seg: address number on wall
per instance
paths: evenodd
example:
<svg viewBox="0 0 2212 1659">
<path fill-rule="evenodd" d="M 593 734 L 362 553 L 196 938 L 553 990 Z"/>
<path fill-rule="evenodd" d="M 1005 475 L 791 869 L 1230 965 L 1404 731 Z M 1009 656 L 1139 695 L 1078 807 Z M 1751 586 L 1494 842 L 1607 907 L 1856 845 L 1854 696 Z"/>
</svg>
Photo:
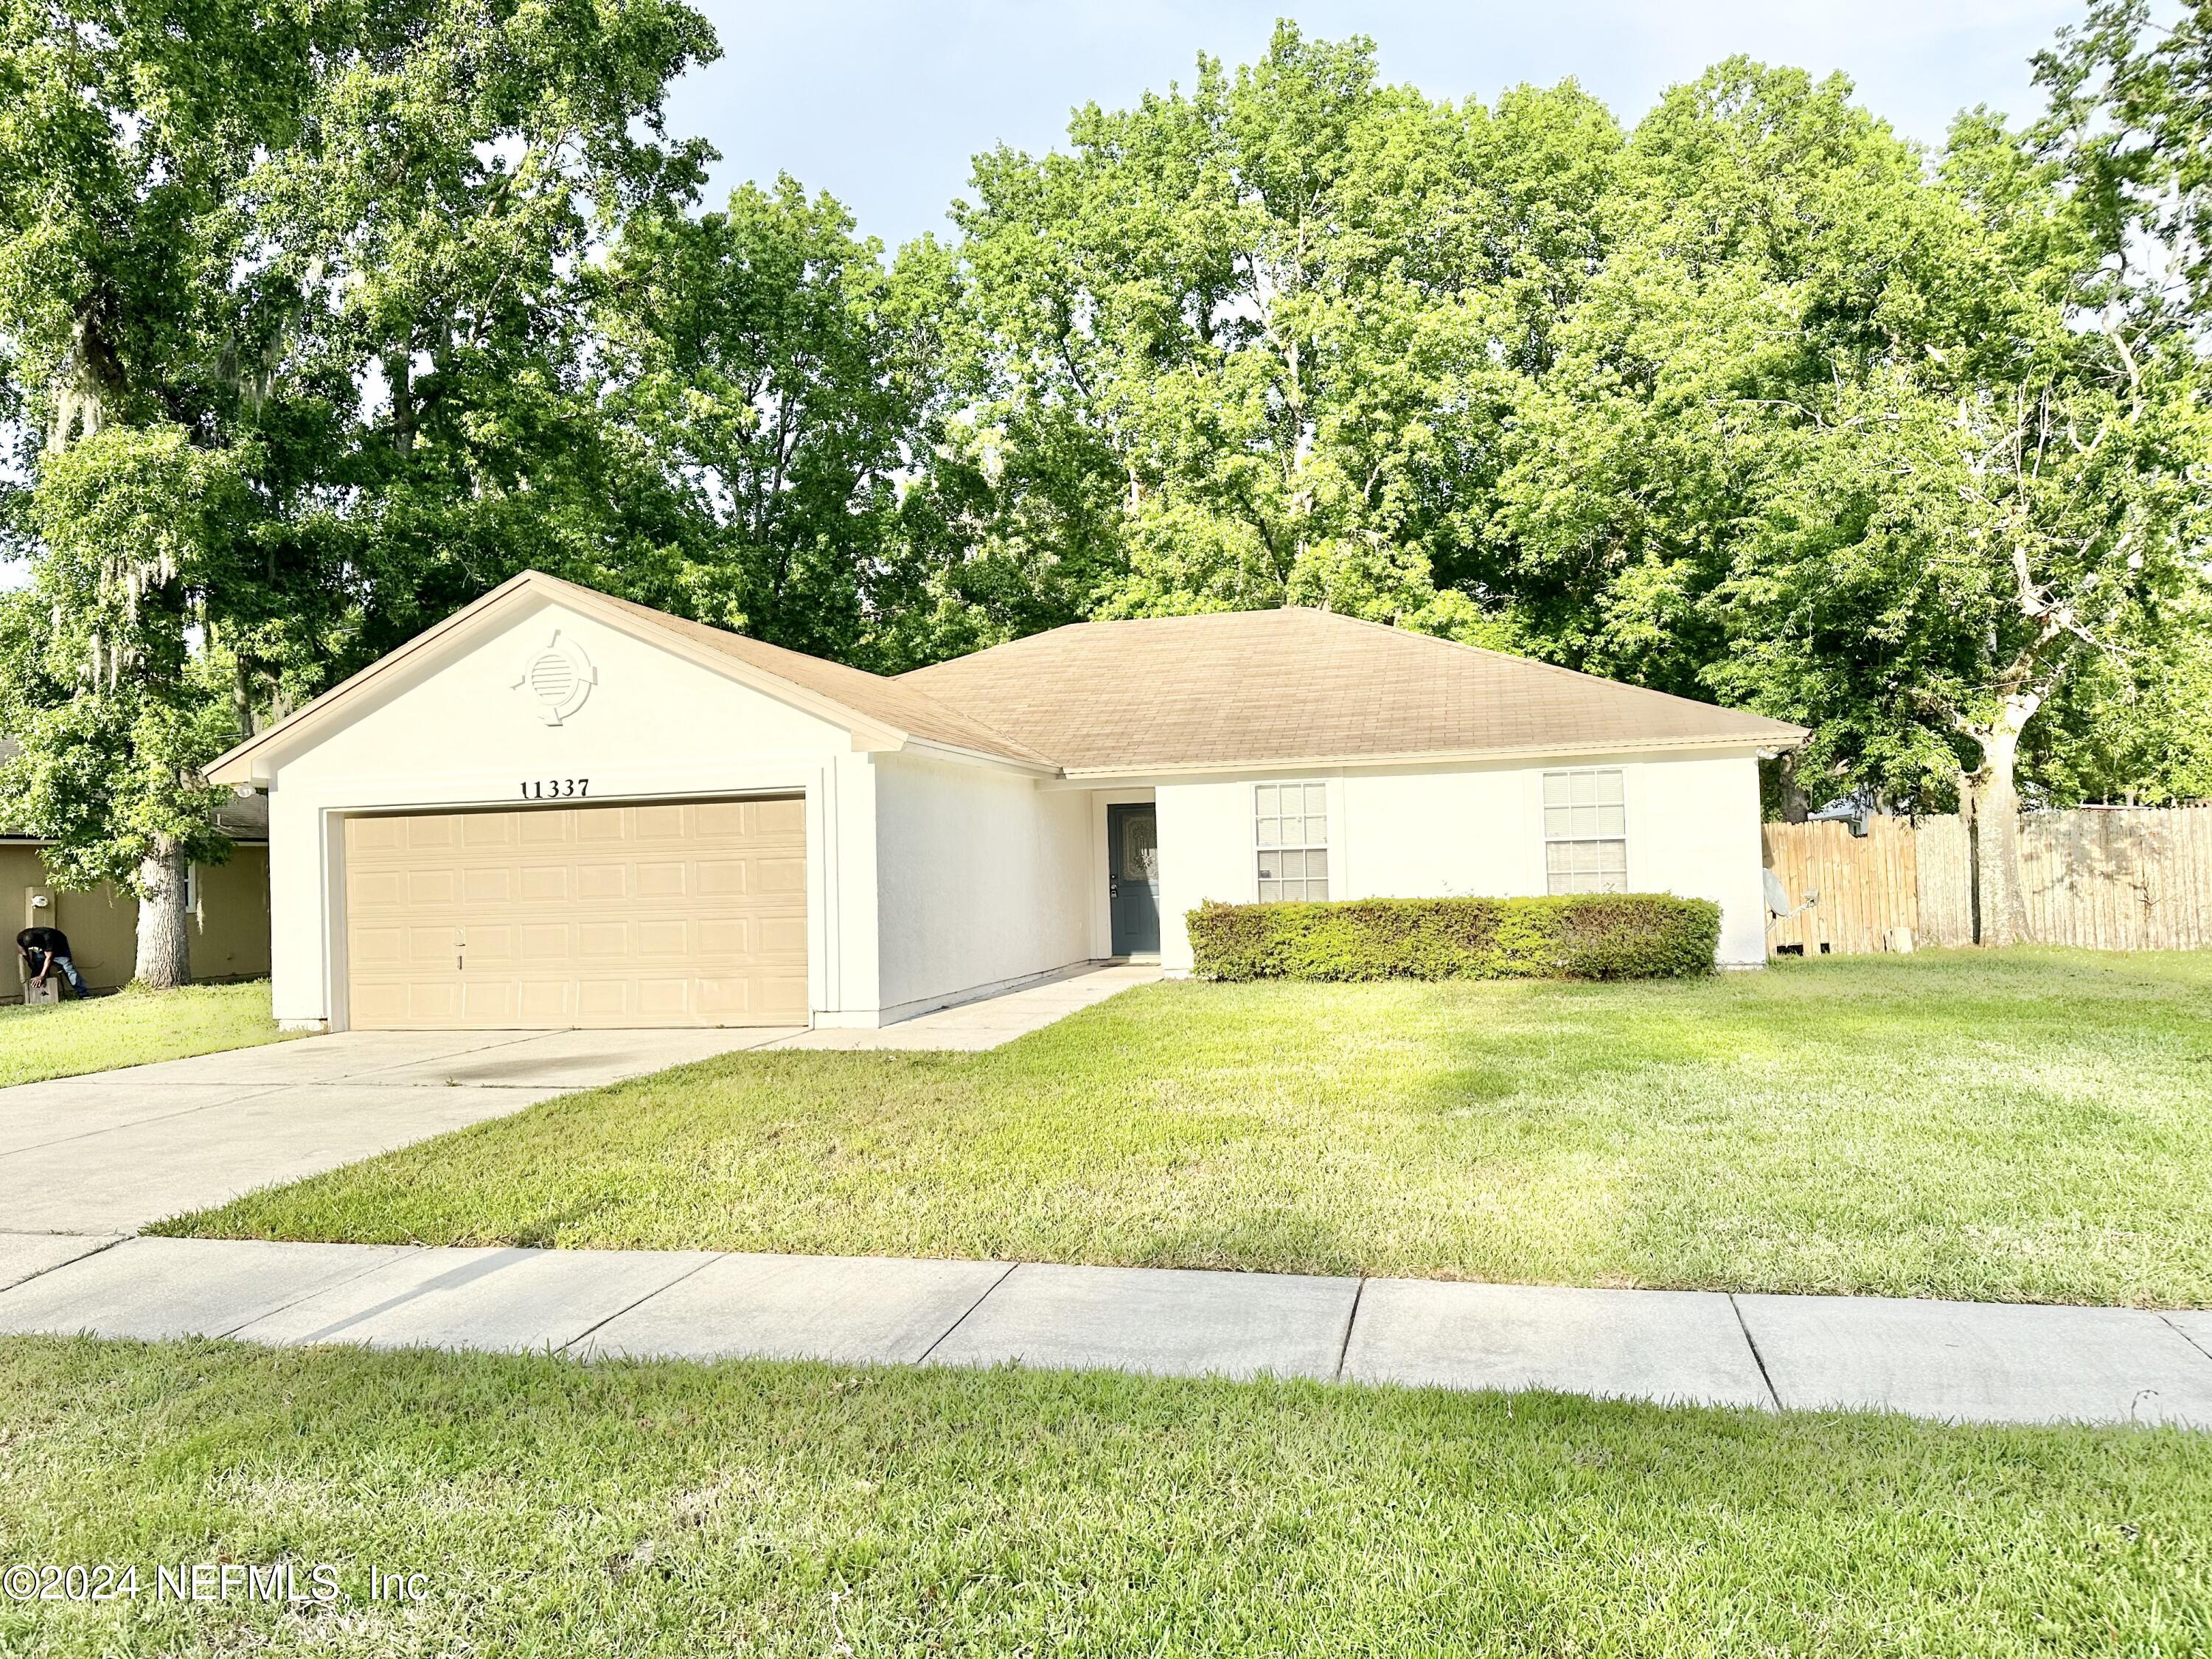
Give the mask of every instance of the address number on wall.
<svg viewBox="0 0 2212 1659">
<path fill-rule="evenodd" d="M 588 778 L 568 778 L 522 781 L 520 786 L 521 798 L 526 799 L 548 799 L 586 797 L 588 793 Z"/>
</svg>

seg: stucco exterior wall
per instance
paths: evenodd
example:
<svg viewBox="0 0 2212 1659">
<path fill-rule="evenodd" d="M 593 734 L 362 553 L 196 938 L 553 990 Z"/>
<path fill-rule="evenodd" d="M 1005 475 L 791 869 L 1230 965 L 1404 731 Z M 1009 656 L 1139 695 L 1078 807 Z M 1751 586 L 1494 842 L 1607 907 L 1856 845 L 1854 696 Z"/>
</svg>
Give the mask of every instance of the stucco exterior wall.
<svg viewBox="0 0 2212 1659">
<path fill-rule="evenodd" d="M 1033 779 L 991 769 L 887 752 L 875 757 L 882 1017 L 903 1018 L 939 1000 L 1086 960 L 1091 949 L 1091 827 L 1087 794 L 1040 788 Z"/>
<path fill-rule="evenodd" d="M 1163 965 L 1169 973 L 1188 972 L 1192 960 L 1184 916 L 1206 899 L 1248 903 L 1257 896 L 1251 786 L 1292 780 L 1324 781 L 1328 791 L 1332 897 L 1540 895 L 1547 890 L 1541 800 L 1544 767 L 1273 773 L 1192 782 L 1161 780 L 1157 787 L 1162 866 Z M 1578 760 L 1577 765 L 1616 765 L 1625 773 L 1630 889 L 1712 899 L 1723 908 L 1718 961 L 1728 966 L 1754 966 L 1765 961 L 1756 759 L 1747 754 L 1717 758 Z"/>
<path fill-rule="evenodd" d="M 875 842 L 874 769 L 843 727 L 557 604 L 544 603 L 446 648 L 355 703 L 343 726 L 325 728 L 295 757 L 279 757 L 270 792 L 273 994 L 277 1018 L 293 1025 L 344 1024 L 343 818 L 353 811 L 526 805 L 531 781 L 589 780 L 584 802 L 606 803 L 687 796 L 799 793 L 807 799 L 810 1006 L 819 1012 L 878 1006 L 878 917 L 872 879 Z M 558 629 L 586 651 L 598 679 L 582 705 L 557 726 L 515 684 L 524 663 Z"/>
<path fill-rule="evenodd" d="M 136 963 L 137 902 L 104 884 L 88 891 L 63 892 L 53 889 L 35 846 L 0 844 L 0 891 L 8 896 L 9 936 L 27 925 L 54 926 L 68 934 L 77 968 L 94 988 L 112 988 L 129 981 Z M 196 867 L 197 907 L 187 922 L 191 974 L 198 981 L 262 977 L 270 970 L 268 852 L 258 845 L 240 845 L 226 865 Z M 21 1000 L 21 959 L 16 957 L 18 971 L 0 975 L 0 1001 Z M 46 909 L 33 909 L 28 897 L 33 890 L 49 892 L 54 902 Z"/>
</svg>

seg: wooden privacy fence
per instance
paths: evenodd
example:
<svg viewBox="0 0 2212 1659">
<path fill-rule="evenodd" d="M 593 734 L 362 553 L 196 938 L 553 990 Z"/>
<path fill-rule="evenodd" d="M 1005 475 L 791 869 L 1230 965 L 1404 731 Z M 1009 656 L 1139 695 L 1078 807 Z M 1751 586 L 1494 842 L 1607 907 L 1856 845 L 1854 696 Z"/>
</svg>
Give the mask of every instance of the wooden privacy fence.
<svg viewBox="0 0 2212 1659">
<path fill-rule="evenodd" d="M 2021 856 L 2029 942 L 2119 950 L 2212 948 L 2212 805 L 2169 808 L 2091 808 L 2022 816 Z M 1919 945 L 1965 945 L 1976 940 L 1971 836 L 1960 817 L 1945 816 L 1924 818 L 1869 817 L 1863 837 L 1837 822 L 1765 824 L 1765 858 L 1794 909 L 1817 890 L 1820 902 L 1768 927 L 1769 954 L 1792 946 L 1808 955 L 1867 953 L 1894 948 L 1904 928 Z"/>
</svg>

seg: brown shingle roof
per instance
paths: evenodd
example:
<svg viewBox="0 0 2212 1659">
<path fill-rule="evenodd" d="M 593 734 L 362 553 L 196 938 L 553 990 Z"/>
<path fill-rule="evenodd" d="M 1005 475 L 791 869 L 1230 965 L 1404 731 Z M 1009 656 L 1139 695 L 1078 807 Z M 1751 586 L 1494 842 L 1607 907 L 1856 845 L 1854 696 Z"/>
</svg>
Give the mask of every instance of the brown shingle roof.
<svg viewBox="0 0 2212 1659">
<path fill-rule="evenodd" d="M 909 678 L 890 678 L 788 649 L 636 604 L 544 578 L 544 581 L 584 593 L 599 603 L 614 605 L 656 628 L 677 634 L 853 711 L 886 724 L 915 738 L 967 750 L 1050 767 L 1054 762 L 957 708 L 947 707 Z"/>
<path fill-rule="evenodd" d="M 1806 734 L 1796 726 L 1316 610 L 1290 609 L 1071 625 L 896 678 L 884 678 L 633 604 L 534 572 L 524 572 L 210 765 L 215 781 L 244 784 L 266 779 L 253 757 L 297 741 L 358 691 L 489 611 L 533 591 L 670 638 L 679 650 L 718 656 L 781 685 L 819 712 L 889 734 L 1064 773 L 1621 751 L 1665 746 L 1790 746 Z"/>
<path fill-rule="evenodd" d="M 1323 763 L 1420 757 L 1558 753 L 1718 744 L 1790 746 L 1805 735 L 1796 726 L 1318 610 L 1285 609 L 1071 625 L 906 674 L 896 683 L 921 690 L 1075 772 L 1298 762 Z"/>
</svg>

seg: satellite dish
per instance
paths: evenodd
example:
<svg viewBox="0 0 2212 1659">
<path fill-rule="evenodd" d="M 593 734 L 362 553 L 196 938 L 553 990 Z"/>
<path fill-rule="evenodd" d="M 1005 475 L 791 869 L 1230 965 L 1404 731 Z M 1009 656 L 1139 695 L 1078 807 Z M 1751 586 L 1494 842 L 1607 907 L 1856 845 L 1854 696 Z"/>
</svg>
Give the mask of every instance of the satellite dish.
<svg viewBox="0 0 2212 1659">
<path fill-rule="evenodd" d="M 1786 915 L 1790 910 L 1788 896 L 1779 877 L 1772 868 L 1766 868 L 1762 871 L 1765 902 L 1771 916 L 1778 917 Z"/>
</svg>

